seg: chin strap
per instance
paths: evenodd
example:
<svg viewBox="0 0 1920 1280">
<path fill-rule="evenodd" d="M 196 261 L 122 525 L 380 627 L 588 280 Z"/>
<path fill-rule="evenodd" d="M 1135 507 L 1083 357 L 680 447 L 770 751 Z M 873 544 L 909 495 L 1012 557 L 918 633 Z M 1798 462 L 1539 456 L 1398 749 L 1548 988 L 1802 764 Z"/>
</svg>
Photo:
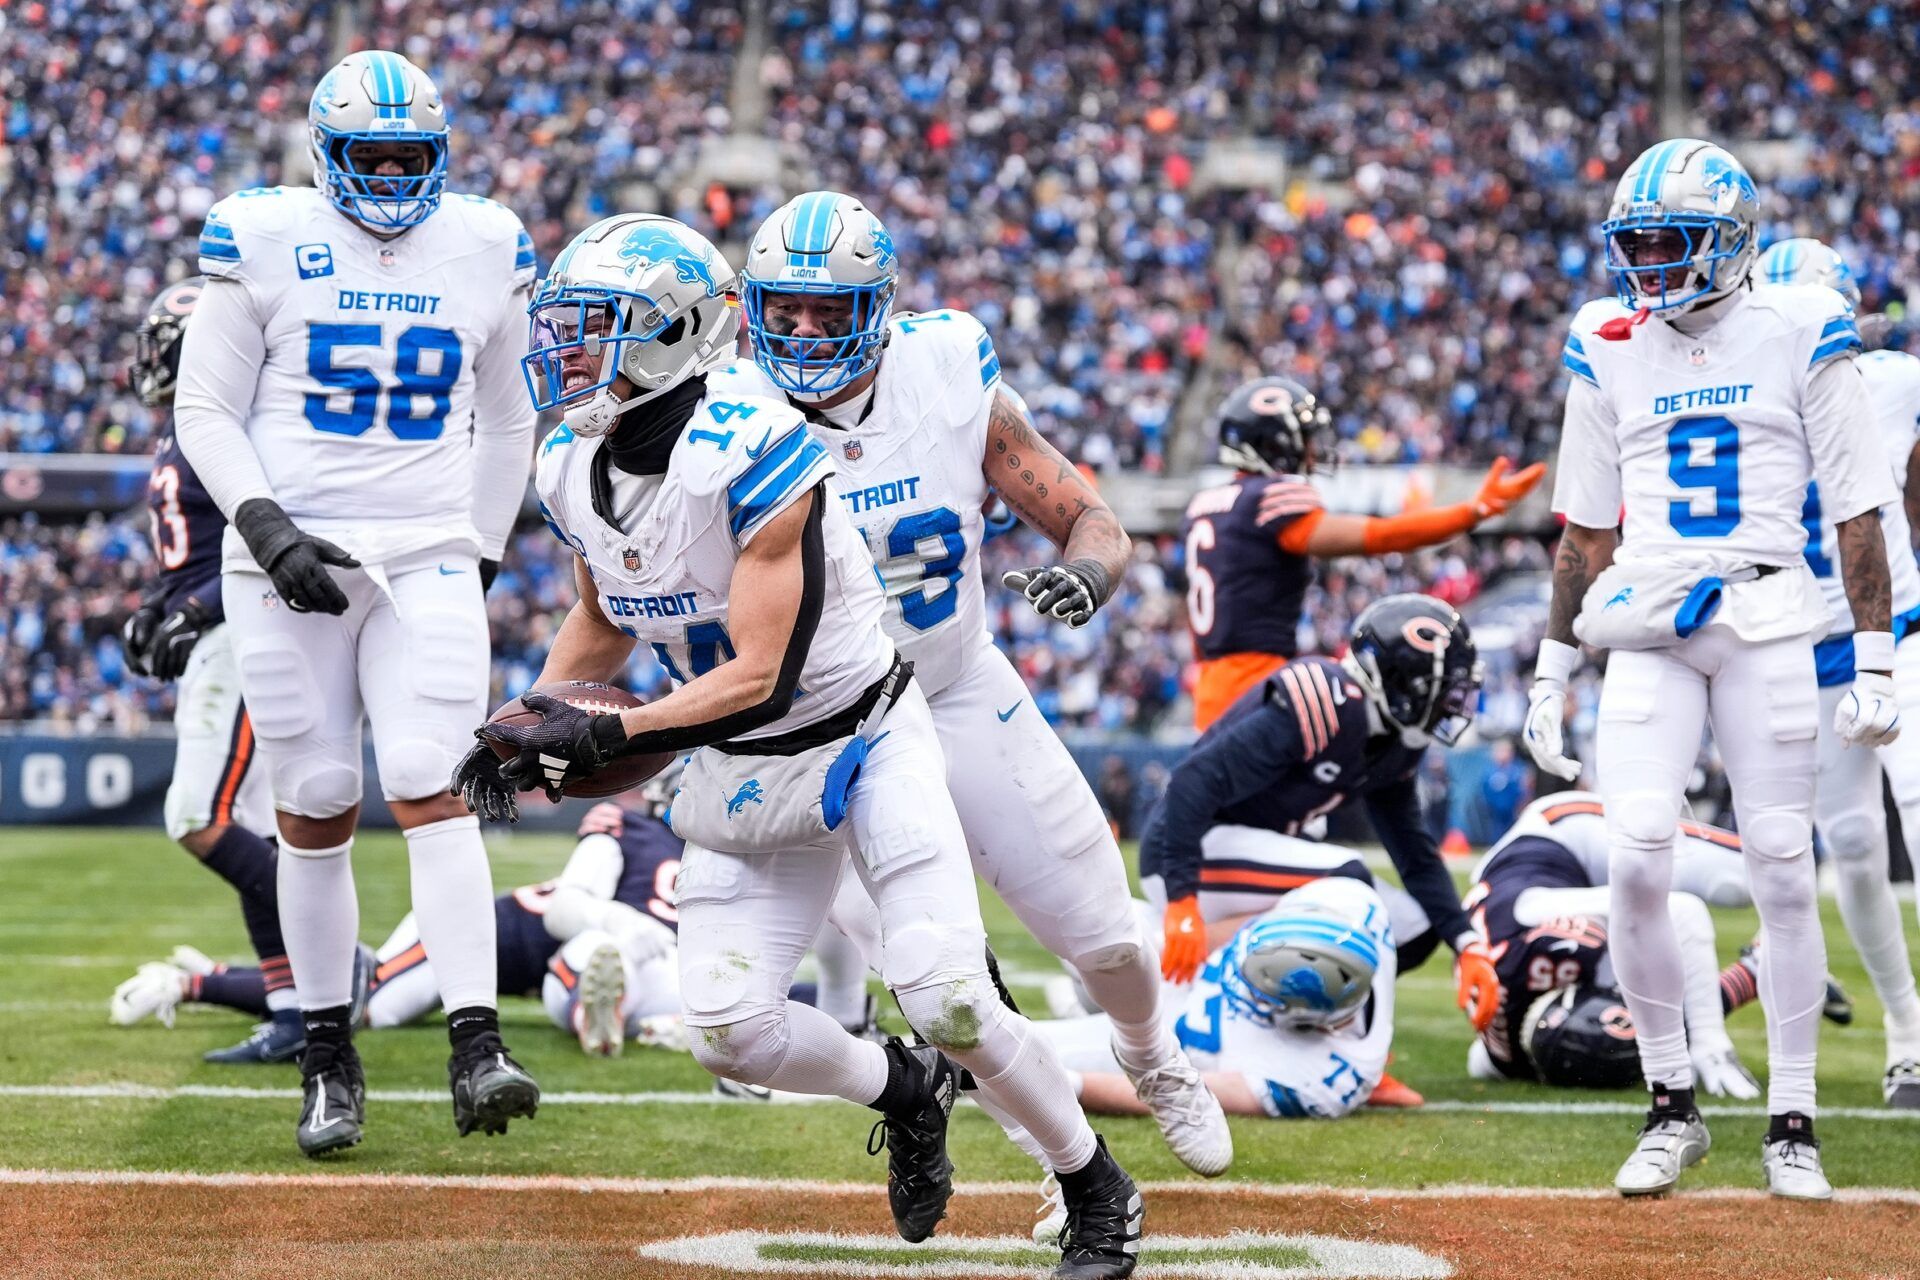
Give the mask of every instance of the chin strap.
<svg viewBox="0 0 1920 1280">
<path fill-rule="evenodd" d="M 614 427 L 625 413 L 649 397 L 643 396 L 622 401 L 616 400 L 608 388 L 601 388 L 586 402 L 567 408 L 563 415 L 563 423 L 575 436 L 586 438 L 602 436 Z"/>
</svg>

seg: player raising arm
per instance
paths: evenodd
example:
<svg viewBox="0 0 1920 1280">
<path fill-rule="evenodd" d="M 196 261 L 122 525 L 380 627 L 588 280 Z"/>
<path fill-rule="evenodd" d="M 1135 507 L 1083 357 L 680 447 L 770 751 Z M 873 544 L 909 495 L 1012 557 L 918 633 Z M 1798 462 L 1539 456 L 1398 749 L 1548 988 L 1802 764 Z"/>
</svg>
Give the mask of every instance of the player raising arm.
<svg viewBox="0 0 1920 1280">
<path fill-rule="evenodd" d="M 1330 443 L 1330 413 L 1303 385 L 1284 377 L 1262 377 L 1240 386 L 1223 402 L 1215 421 L 1220 463 L 1236 470 L 1231 483 L 1198 492 L 1188 505 L 1183 528 L 1187 556 L 1189 620 L 1200 662 L 1195 694 L 1196 727 L 1204 732 L 1233 703 L 1297 654 L 1301 608 L 1315 559 L 1408 551 L 1445 542 L 1502 513 L 1532 490 L 1545 472 L 1541 463 L 1510 475 L 1506 459 L 1496 459 L 1472 501 L 1382 518 L 1327 512 L 1308 477 Z"/>
<path fill-rule="evenodd" d="M 211 209 L 200 242 L 200 267 L 210 281 L 186 336 L 176 408 L 178 442 L 231 524 L 225 537 L 223 591 L 242 690 L 271 772 L 281 843 L 277 875 L 281 923 L 305 1022 L 300 1149 L 315 1156 L 361 1140 L 365 1087 L 346 1012 L 359 917 L 350 856 L 362 795 L 361 722 L 370 720 L 383 793 L 407 840 L 415 909 L 448 1014 L 455 1127 L 502 1132 L 511 1116 L 532 1114 L 539 1090 L 506 1053 L 497 1030 L 492 877 L 476 819 L 443 785 L 489 689 L 489 636 L 482 594 L 524 497 L 534 417 L 517 384 L 526 333 L 520 305 L 535 268 L 531 241 L 512 212 L 480 197 L 447 195 L 448 125 L 439 92 L 424 72 L 397 54 L 376 51 L 349 55 L 317 85 L 307 113 L 317 186 L 241 191 Z"/>
<path fill-rule="evenodd" d="M 1889 568 L 1877 510 L 1898 499 L 1854 358 L 1860 343 L 1850 307 L 1831 288 L 1751 283 L 1760 204 L 1752 180 L 1731 154 L 1702 140 L 1657 143 L 1625 171 L 1602 232 L 1618 297 L 1590 303 L 1575 317 L 1563 356 L 1570 377 L 1553 505 L 1568 521 L 1554 565 L 1551 610 L 1526 723 L 1527 746 L 1541 768 L 1571 778 L 1579 767 L 1561 751 L 1566 685 L 1581 641 L 1612 650 L 1599 708 L 1597 775 L 1611 843 L 1611 930 L 1615 968 L 1636 1028 L 1653 1104 L 1636 1148 L 1614 1180 L 1622 1195 L 1662 1194 L 1707 1150 L 1682 1012 L 1684 969 L 1667 903 L 1680 807 L 1703 728 L 1710 723 L 1728 772 L 1754 900 L 1761 917 L 1770 1073 L 1763 1163 L 1771 1192 L 1793 1198 L 1830 1198 L 1813 1132 L 1816 1046 L 1825 968 L 1810 843 L 1819 697 L 1811 641 L 1831 620 L 1803 554 L 1802 502 L 1810 476 L 1836 525 L 1841 569 L 1856 628 L 1854 686 L 1835 708 L 1835 730 L 1846 743 L 1872 747 L 1895 737 Z"/>
<path fill-rule="evenodd" d="M 623 753 L 696 748 L 672 805 L 672 825 L 687 841 L 678 884 L 683 1002 L 693 1053 L 714 1075 L 779 1091 L 838 1096 L 878 1110 L 889 1156 L 889 1196 L 898 1232 L 912 1242 L 931 1235 L 953 1190 L 945 1132 L 962 1065 L 1039 1143 L 1075 1211 L 1056 1276 L 1077 1280 L 1127 1276 L 1137 1261 L 1142 1213 L 1139 1193 L 1087 1124 L 1063 1069 L 1029 1024 L 1002 1004 L 986 970 L 986 941 L 965 844 L 927 701 L 880 624 L 885 598 L 872 560 L 827 483 L 836 466 L 797 410 L 770 399 L 716 395 L 705 376 L 729 360 L 738 324 L 731 269 L 704 238 L 673 219 L 629 213 L 584 230 L 557 259 L 532 304 L 535 348 L 526 361 L 538 406 L 565 409 L 565 421 L 542 445 L 536 484 L 553 530 L 574 550 L 580 594 L 551 650 L 541 679 L 616 678 L 638 640 L 647 642 L 676 687 L 654 704 L 596 716 L 532 693 L 523 700 L 543 722 L 484 732 L 520 750 L 505 766 L 482 741 L 455 777 L 483 812 L 512 815 L 512 786 L 558 785 Z M 924 1044 L 873 1044 L 850 1035 L 831 1015 L 789 999 L 793 972 L 819 932 L 848 858 L 879 909 L 883 977 Z"/>
</svg>

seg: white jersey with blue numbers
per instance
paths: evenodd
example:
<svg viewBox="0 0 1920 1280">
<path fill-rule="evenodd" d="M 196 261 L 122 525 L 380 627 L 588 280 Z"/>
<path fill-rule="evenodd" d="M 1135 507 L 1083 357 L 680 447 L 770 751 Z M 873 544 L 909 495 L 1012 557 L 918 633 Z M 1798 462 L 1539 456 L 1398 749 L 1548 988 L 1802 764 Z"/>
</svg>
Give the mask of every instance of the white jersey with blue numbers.
<svg viewBox="0 0 1920 1280">
<path fill-rule="evenodd" d="M 1575 316 L 1562 357 L 1571 376 L 1552 507 L 1577 525 L 1622 529 L 1617 559 L 1624 563 L 1663 560 L 1724 574 L 1755 565 L 1804 570 L 1807 531 L 1802 521 L 1807 484 L 1817 477 L 1827 515 L 1840 521 L 1885 505 L 1897 497 L 1880 448 L 1863 449 L 1869 425 L 1835 414 L 1803 413 L 1803 402 L 1819 371 L 1833 361 L 1851 362 L 1860 345 L 1855 319 L 1842 296 L 1826 287 L 1766 284 L 1733 294 L 1710 328 L 1692 337 L 1655 316 L 1633 324 L 1629 310 L 1613 299 L 1589 303 Z M 1810 582 L 1804 592 L 1809 620 L 1821 612 Z"/>
<path fill-rule="evenodd" d="M 729 588 L 740 553 L 772 519 L 833 475 L 834 461 L 808 433 L 803 417 L 782 401 L 714 395 L 710 389 L 675 445 L 667 471 L 620 528 L 605 521 L 592 505 L 593 463 L 606 438 L 579 439 L 563 426 L 549 435 L 539 448 L 535 480 L 544 515 L 554 533 L 585 561 L 597 590 L 599 607 L 612 625 L 650 646 L 676 688 L 735 656 L 729 625 Z M 744 736 L 749 739 L 780 735 L 842 711 L 885 674 L 895 653 L 880 624 L 884 600 L 872 561 L 844 513 L 829 503 L 822 519 L 826 580 L 821 614 L 789 714 Z"/>
<path fill-rule="evenodd" d="M 1245 923 L 1244 931 L 1309 899 L 1327 907 L 1373 938 L 1380 956 L 1369 999 L 1347 1023 L 1329 1030 L 1303 1029 L 1280 1025 L 1233 1000 L 1223 987 L 1224 967 L 1231 944 L 1214 952 L 1193 986 L 1175 1026 L 1175 1034 L 1198 1071 L 1239 1074 L 1270 1116 L 1281 1118 L 1339 1118 L 1365 1103 L 1385 1070 L 1391 1045 L 1397 957 L 1385 906 L 1370 885 L 1338 875 L 1314 881 L 1283 896 L 1268 912 Z"/>
<path fill-rule="evenodd" d="M 885 628 L 903 654 L 915 663 L 915 677 L 930 698 L 952 683 L 990 643 L 979 558 L 988 489 L 983 466 L 988 418 L 999 381 L 999 363 L 986 329 L 966 311 L 945 310 L 891 317 L 886 348 L 865 416 L 847 428 L 814 422 L 814 436 L 834 455 L 841 504 L 877 562 L 888 594 Z M 741 359 L 708 380 L 715 393 L 780 396 L 751 360 Z"/>
<path fill-rule="evenodd" d="M 531 240 L 512 211 L 481 197 L 448 194 L 428 220 L 395 239 L 382 241 L 342 216 L 312 187 L 246 190 L 221 201 L 210 211 L 198 247 L 200 272 L 244 287 L 265 347 L 245 428 L 277 501 L 302 528 L 331 538 L 366 560 L 393 557 L 417 547 L 479 540 L 472 524 L 474 432 L 510 420 L 526 431 L 533 416 L 518 369 L 527 338 L 523 295 L 537 269 Z M 236 532 L 229 529 L 224 554 L 229 566 L 252 563 Z"/>
<path fill-rule="evenodd" d="M 1909 457 L 1920 437 L 1920 359 L 1904 352 L 1882 350 L 1864 354 L 1857 359 L 1874 412 L 1878 443 L 1884 446 L 1889 471 L 1897 488 L 1904 488 Z M 1804 512 L 1807 533 L 1806 560 L 1819 582 L 1832 617 L 1831 635 L 1849 634 L 1856 628 L 1839 570 L 1836 527 L 1823 505 L 1818 484 L 1809 484 Z M 1895 500 L 1880 509 L 1891 572 L 1892 612 L 1897 619 L 1920 608 L 1920 567 L 1916 567 L 1909 526 L 1902 503 Z"/>
</svg>

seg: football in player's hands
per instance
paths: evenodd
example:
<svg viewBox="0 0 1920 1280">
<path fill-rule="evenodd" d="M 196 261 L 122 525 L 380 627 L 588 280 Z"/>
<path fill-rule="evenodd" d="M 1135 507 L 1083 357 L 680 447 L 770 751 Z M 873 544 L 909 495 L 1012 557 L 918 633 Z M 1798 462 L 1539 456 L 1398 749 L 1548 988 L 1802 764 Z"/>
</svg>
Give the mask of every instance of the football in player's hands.
<svg viewBox="0 0 1920 1280">
<path fill-rule="evenodd" d="M 677 756 L 670 751 L 617 757 L 593 773 L 566 781 L 561 790 L 568 796 L 579 798 L 600 798 L 628 791 L 665 769 Z M 528 692 L 544 694 L 590 714 L 611 714 L 642 705 L 643 701 L 626 690 L 592 681 L 557 681 L 540 684 Z M 525 706 L 524 698 L 515 698 L 497 709 L 488 719 L 488 725 L 536 726 L 543 722 L 542 714 Z M 511 744 L 488 737 L 483 738 L 503 763 L 517 758 L 519 750 Z"/>
</svg>

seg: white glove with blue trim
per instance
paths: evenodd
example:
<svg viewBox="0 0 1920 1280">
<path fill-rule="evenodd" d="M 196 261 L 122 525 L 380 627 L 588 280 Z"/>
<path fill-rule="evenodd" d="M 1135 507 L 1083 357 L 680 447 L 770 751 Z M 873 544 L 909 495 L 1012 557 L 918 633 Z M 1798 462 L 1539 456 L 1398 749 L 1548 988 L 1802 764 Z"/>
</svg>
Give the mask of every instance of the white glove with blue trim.
<svg viewBox="0 0 1920 1280">
<path fill-rule="evenodd" d="M 1835 708 L 1834 729 L 1847 745 L 1878 747 L 1892 742 L 1900 736 L 1899 717 L 1892 676 L 1878 672 L 1856 672 L 1852 685 Z"/>
</svg>

